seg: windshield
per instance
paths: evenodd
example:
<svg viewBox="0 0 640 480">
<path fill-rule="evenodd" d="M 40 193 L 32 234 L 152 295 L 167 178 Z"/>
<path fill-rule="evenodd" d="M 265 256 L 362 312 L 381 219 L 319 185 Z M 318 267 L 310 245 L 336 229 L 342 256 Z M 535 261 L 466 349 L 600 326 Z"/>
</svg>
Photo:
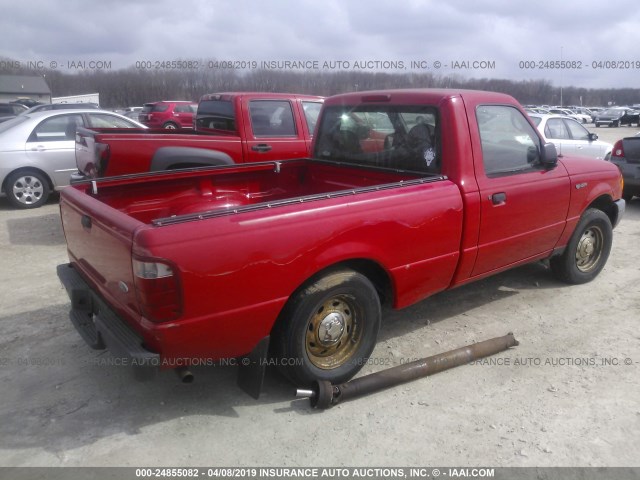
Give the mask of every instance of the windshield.
<svg viewBox="0 0 640 480">
<path fill-rule="evenodd" d="M 313 134 L 315 129 L 320 112 L 321 111 L 322 103 L 318 102 L 302 102 L 305 117 L 310 133 Z"/>
<path fill-rule="evenodd" d="M 432 173 L 440 172 L 440 158 L 438 113 L 436 107 L 421 105 L 374 105 L 365 104 L 354 106 L 336 106 L 326 107 L 323 114 L 314 153 L 315 158 L 365 165 Z"/>
</svg>

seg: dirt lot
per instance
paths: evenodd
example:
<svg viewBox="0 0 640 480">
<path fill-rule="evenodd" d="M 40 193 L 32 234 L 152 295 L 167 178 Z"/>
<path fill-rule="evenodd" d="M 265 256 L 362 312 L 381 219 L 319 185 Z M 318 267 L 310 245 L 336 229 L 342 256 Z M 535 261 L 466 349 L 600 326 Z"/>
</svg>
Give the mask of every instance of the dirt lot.
<svg viewBox="0 0 640 480">
<path fill-rule="evenodd" d="M 68 299 L 55 274 L 55 266 L 67 260 L 55 198 L 43 208 L 31 211 L 14 211 L 0 198 L 1 303 L 0 332 L 0 466 L 116 466 L 162 465 L 351 466 L 468 465 L 521 466 L 634 466 L 640 457 L 640 248 L 640 197 L 628 204 L 625 218 L 614 234 L 613 250 L 605 270 L 592 284 L 568 287 L 553 279 L 544 264 L 533 264 L 434 297 L 401 312 L 386 312 L 380 341 L 365 372 L 512 332 L 522 344 L 487 361 L 462 367 L 324 411 L 311 411 L 306 400 L 293 400 L 293 388 L 274 372 L 268 372 L 264 396 L 256 402 L 236 388 L 234 367 L 195 369 L 196 381 L 190 385 L 180 384 L 170 372 L 149 383 L 136 383 L 127 368 L 101 365 L 110 354 L 88 349 L 67 318 Z M 612 140 L 638 129 L 594 129 L 603 140 Z"/>
</svg>

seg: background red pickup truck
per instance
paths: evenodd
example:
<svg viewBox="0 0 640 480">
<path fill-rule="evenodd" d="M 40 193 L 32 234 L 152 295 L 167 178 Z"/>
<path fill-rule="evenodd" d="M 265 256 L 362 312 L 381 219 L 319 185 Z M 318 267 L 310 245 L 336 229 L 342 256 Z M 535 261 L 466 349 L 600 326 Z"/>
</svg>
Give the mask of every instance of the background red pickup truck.
<svg viewBox="0 0 640 480">
<path fill-rule="evenodd" d="M 140 364 L 172 368 L 213 359 L 247 356 L 253 377 L 251 392 L 258 394 L 269 344 L 285 375 L 301 386 L 318 379 L 340 382 L 357 373 L 374 347 L 381 319 L 382 302 L 401 309 L 434 294 L 528 262 L 549 259 L 554 274 L 568 284 L 591 281 L 605 265 L 612 245 L 612 230 L 624 212 L 620 171 L 609 162 L 565 157 L 558 160 L 554 145 L 546 144 L 515 99 L 499 93 L 444 90 L 355 92 L 325 100 L 314 143 L 313 158 L 114 178 L 73 185 L 61 194 L 61 213 L 71 264 L 58 266 L 58 273 L 72 300 L 71 318 L 80 333 L 93 348 L 107 348 Z"/>
<path fill-rule="evenodd" d="M 311 140 L 323 98 L 315 96 L 277 93 L 259 93 L 239 92 L 211 94 L 202 97 L 198 105 L 195 122 L 195 131 L 187 132 L 176 130 L 119 130 L 79 129 L 76 139 L 76 156 L 79 172 L 86 177 L 91 178 L 181 168 L 309 157 Z"/>
</svg>

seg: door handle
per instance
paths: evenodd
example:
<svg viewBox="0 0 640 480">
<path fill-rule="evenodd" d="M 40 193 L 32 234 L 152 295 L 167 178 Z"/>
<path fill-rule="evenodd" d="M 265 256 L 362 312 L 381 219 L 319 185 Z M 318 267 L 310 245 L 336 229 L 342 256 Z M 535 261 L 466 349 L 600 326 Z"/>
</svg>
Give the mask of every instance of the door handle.
<svg viewBox="0 0 640 480">
<path fill-rule="evenodd" d="M 251 147 L 253 151 L 260 152 L 267 152 L 271 150 L 272 150 L 272 146 L 267 144 L 258 144 Z"/>
<path fill-rule="evenodd" d="M 500 192 L 494 194 L 489 197 L 493 204 L 496 205 L 501 205 L 506 203 L 506 199 L 507 197 L 505 192 Z"/>
<path fill-rule="evenodd" d="M 39 146 L 33 147 L 32 146 L 31 151 L 46 151 L 46 147 L 42 145 L 37 145 Z"/>
</svg>

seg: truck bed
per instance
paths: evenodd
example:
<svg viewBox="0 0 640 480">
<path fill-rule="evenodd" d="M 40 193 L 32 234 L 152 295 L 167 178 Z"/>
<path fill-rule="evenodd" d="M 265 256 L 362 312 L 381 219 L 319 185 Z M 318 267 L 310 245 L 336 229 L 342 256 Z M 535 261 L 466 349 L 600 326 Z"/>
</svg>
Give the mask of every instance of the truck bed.
<svg viewBox="0 0 640 480">
<path fill-rule="evenodd" d="M 235 213 L 260 208 L 268 208 L 293 202 L 305 202 L 342 195 L 352 195 L 364 190 L 390 188 L 400 183 L 435 177 L 419 173 L 387 169 L 358 167 L 351 165 L 313 160 L 289 160 L 291 161 L 261 163 L 250 165 L 199 169 L 178 173 L 163 173 L 137 178 L 108 179 L 101 181 L 93 197 L 143 223 L 160 225 Z M 91 185 L 85 184 L 85 193 L 91 194 Z"/>
<path fill-rule="evenodd" d="M 166 358 L 231 358 L 250 352 L 268 332 L 290 294 L 323 263 L 335 264 L 345 258 L 374 258 L 394 276 L 394 286 L 401 292 L 394 304 L 405 305 L 426 294 L 446 288 L 457 264 L 462 224 L 462 200 L 457 186 L 440 175 L 303 159 L 114 177 L 74 184 L 61 193 L 60 208 L 72 268 L 94 293 L 95 300 L 78 297 L 76 306 L 84 312 L 89 304 L 106 311 L 102 302 L 144 341 L 145 348 Z M 164 294 L 153 298 L 165 315 L 161 321 L 150 321 L 144 305 L 137 300 L 138 284 L 131 261 L 151 262 L 161 258 L 179 277 L 180 306 L 164 307 Z M 397 238 L 403 238 L 403 247 L 398 249 Z M 208 302 L 215 292 L 215 306 Z M 247 301 L 247 290 L 255 297 Z"/>
</svg>

